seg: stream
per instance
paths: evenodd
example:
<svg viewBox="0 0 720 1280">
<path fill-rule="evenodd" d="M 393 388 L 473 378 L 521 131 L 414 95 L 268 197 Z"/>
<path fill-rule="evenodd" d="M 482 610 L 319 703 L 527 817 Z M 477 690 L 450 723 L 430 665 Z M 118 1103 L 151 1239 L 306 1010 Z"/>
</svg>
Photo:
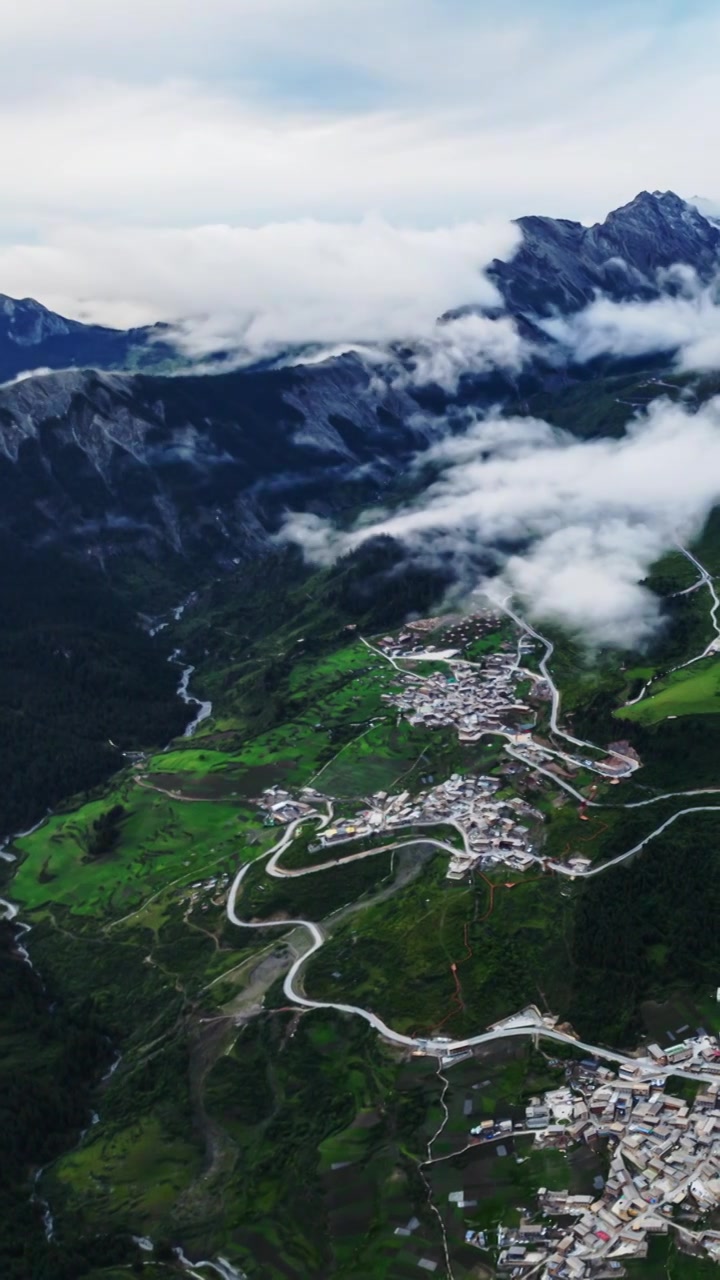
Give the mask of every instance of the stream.
<svg viewBox="0 0 720 1280">
<path fill-rule="evenodd" d="M 174 1252 L 178 1261 L 190 1275 L 200 1280 L 206 1279 L 198 1274 L 197 1268 L 210 1268 L 224 1280 L 247 1280 L 246 1274 L 233 1266 L 225 1258 L 219 1257 L 214 1261 L 206 1260 L 193 1263 L 186 1257 L 180 1248 L 176 1248 Z"/>
<path fill-rule="evenodd" d="M 186 705 L 198 708 L 194 718 L 186 727 L 182 736 L 191 738 L 199 725 L 212 714 L 212 702 L 198 699 L 189 693 L 189 683 L 195 668 L 192 664 L 182 667 L 180 650 L 175 649 L 168 660 L 181 666 L 181 672 L 176 693 Z M 28 950 L 20 938 L 31 931 L 31 926 L 19 919 L 19 909 L 16 904 L 0 896 L 0 921 L 12 922 L 16 932 L 15 951 L 25 963 L 34 968 Z M 40 1209 L 46 1241 L 50 1241 L 54 1234 L 54 1220 L 48 1201 L 39 1194 L 38 1186 L 46 1169 L 40 1168 L 34 1174 L 31 1202 Z M 220 1258 L 215 1262 L 207 1261 L 193 1265 L 184 1256 L 181 1250 L 175 1250 L 178 1261 L 192 1275 L 198 1274 L 192 1270 L 193 1266 L 209 1267 L 226 1280 L 245 1280 L 243 1273 L 236 1270 L 224 1259 Z M 46 821 L 49 814 L 45 815 L 29 829 L 7 837 L 0 845 L 0 860 L 12 864 L 18 859 L 10 850 L 13 841 L 33 834 Z M 106 1083 L 113 1075 L 121 1063 L 122 1056 L 118 1051 L 116 1057 L 103 1077 L 101 1083 Z M 176 622 L 181 616 L 191 597 L 172 611 Z M 137 1238 L 136 1242 L 146 1251 L 153 1249 L 151 1240 Z M 93 1110 L 89 1127 L 94 1127 L 101 1119 Z M 77 1146 L 81 1144 L 88 1131 L 87 1127 L 80 1135 Z M 163 628 L 158 626 L 151 634 Z"/>
<path fill-rule="evenodd" d="M 186 665 L 182 670 L 177 692 L 182 701 L 189 706 L 195 706 L 197 710 L 195 717 L 186 727 L 183 733 L 183 737 L 192 737 L 200 724 L 212 715 L 212 702 L 200 700 L 189 693 L 188 688 L 190 680 L 196 668 L 192 665 Z M 182 660 L 180 650 L 175 649 L 168 660 L 179 665 Z"/>
</svg>

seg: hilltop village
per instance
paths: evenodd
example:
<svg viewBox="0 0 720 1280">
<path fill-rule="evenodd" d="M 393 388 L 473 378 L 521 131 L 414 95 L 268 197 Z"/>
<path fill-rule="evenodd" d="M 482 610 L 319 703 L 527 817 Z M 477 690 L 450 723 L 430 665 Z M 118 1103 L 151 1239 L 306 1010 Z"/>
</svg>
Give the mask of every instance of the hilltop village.
<svg viewBox="0 0 720 1280">
<path fill-rule="evenodd" d="M 628 743 L 614 743 L 606 760 L 579 759 L 533 734 L 539 709 L 553 697 L 549 680 L 522 665 L 537 647 L 532 637 L 521 634 L 516 643 L 502 639 L 496 652 L 483 653 L 477 662 L 457 656 L 475 639 L 497 632 L 502 620 L 492 615 L 478 615 L 443 633 L 461 647 L 435 648 L 424 643 L 423 635 L 438 628 L 438 618 L 411 623 L 396 639 L 386 635 L 375 649 L 391 663 L 397 674 L 397 688 L 380 696 L 412 725 L 454 728 L 461 743 L 473 743 L 492 733 L 505 738 L 511 758 L 504 772 L 523 775 L 534 785 L 546 784 L 548 776 L 559 781 L 574 778 L 584 766 L 616 784 L 638 767 L 638 760 Z M 407 790 L 393 796 L 382 790 L 367 798 L 367 807 L 349 817 L 338 817 L 318 833 L 318 845 L 325 846 L 392 833 L 395 829 L 450 825 L 461 835 L 462 848 L 445 844 L 451 854 L 447 878 L 460 880 L 469 872 L 503 864 L 520 872 L 543 860 L 539 851 L 542 814 L 521 797 L 497 796 L 503 785 L 498 777 L 453 774 L 448 780 L 412 794 Z M 288 823 L 317 812 L 317 805 L 333 801 L 314 787 L 306 787 L 298 798 L 276 786 L 266 790 L 258 801 L 268 823 Z M 591 865 L 589 859 L 578 854 L 570 855 L 564 868 L 571 874 L 584 874 Z M 413 666 L 425 668 L 420 675 Z"/>
<path fill-rule="evenodd" d="M 514 656 L 509 641 L 502 642 L 499 651 L 472 662 L 458 656 L 460 650 L 451 648 L 418 647 L 413 633 L 409 629 L 394 641 L 388 636 L 379 642 L 378 650 L 391 661 L 402 681 L 401 691 L 383 695 L 384 700 L 401 711 L 411 724 L 429 727 L 455 727 L 460 742 L 472 743 L 493 732 L 502 736 L 512 745 L 514 755 L 532 770 L 537 769 L 560 778 L 572 777 L 579 768 L 587 768 L 615 784 L 639 768 L 639 757 L 629 743 L 621 741 L 610 744 L 607 758 L 597 760 L 585 755 L 580 758 L 533 736 L 539 705 L 552 700 L 553 692 L 549 681 L 521 663 L 538 647 L 530 636 L 520 635 Z M 413 665 L 440 663 L 440 668 L 419 676 L 413 670 Z M 526 693 L 519 697 L 518 686 L 525 683 Z"/>
<path fill-rule="evenodd" d="M 509 653 L 510 643 L 505 641 L 501 651 L 485 655 L 480 663 L 469 662 L 458 656 L 460 651 L 452 648 L 439 649 L 418 647 L 411 632 L 406 630 L 394 642 L 390 636 L 380 641 L 378 648 L 395 665 L 404 685 L 399 692 L 382 695 L 384 700 L 402 712 L 411 724 L 433 727 L 455 726 L 460 742 L 475 742 L 489 732 L 504 732 L 514 736 L 517 731 L 528 731 L 535 725 L 535 712 L 528 702 L 518 697 L 515 689 L 520 677 L 533 682 L 533 699 L 548 699 L 551 691 L 543 679 L 521 669 L 520 658 L 534 651 L 534 643 L 523 636 L 519 641 L 516 654 Z M 416 662 L 428 664 L 442 662 L 442 669 L 419 675 L 414 673 L 409 664 Z M 408 662 L 407 668 L 397 666 L 398 659 Z"/>
<path fill-rule="evenodd" d="M 416 827 L 439 828 L 444 824 L 455 828 L 462 838 L 462 847 L 446 846 L 451 855 L 447 873 L 448 879 L 461 879 L 473 869 L 504 864 L 516 870 L 525 870 L 539 859 L 531 829 L 542 821 L 542 815 L 519 797 L 499 799 L 495 796 L 502 784 L 495 777 L 452 775 L 446 782 L 412 795 L 407 790 L 392 796 L 381 790 L 371 797 L 369 806 L 350 818 L 337 819 L 318 833 L 318 846 L 327 847 Z M 307 801 L 325 799 L 306 787 L 302 802 L 276 787 L 265 791 L 257 802 L 268 818 L 280 823 L 288 823 L 318 811 Z"/>
<path fill-rule="evenodd" d="M 536 1132 L 536 1144 L 565 1149 L 581 1141 L 592 1145 L 607 1143 L 609 1158 L 608 1176 L 595 1196 L 540 1189 L 538 1195 L 543 1222 L 523 1220 L 518 1228 L 499 1229 L 499 1269 L 517 1277 L 533 1272 L 557 1280 L 580 1280 L 625 1274 L 621 1261 L 646 1257 L 650 1237 L 676 1231 L 684 1248 L 720 1261 L 720 1231 L 704 1226 L 707 1215 L 720 1207 L 720 1054 L 716 1038 L 703 1034 L 665 1051 L 650 1045 L 648 1063 L 623 1063 L 617 1073 L 591 1059 L 567 1066 L 567 1085 L 532 1100 L 525 1112 L 525 1131 Z M 693 1101 L 667 1094 L 664 1070 L 679 1063 L 703 1079 Z M 480 1141 L 512 1136 L 513 1123 L 489 1121 L 475 1131 Z M 488 1247 L 485 1233 L 467 1232 L 467 1241 L 481 1248 Z M 648 1079 L 647 1067 L 654 1064 L 659 1076 Z M 554 1218 L 566 1219 L 566 1225 L 552 1225 Z"/>
</svg>

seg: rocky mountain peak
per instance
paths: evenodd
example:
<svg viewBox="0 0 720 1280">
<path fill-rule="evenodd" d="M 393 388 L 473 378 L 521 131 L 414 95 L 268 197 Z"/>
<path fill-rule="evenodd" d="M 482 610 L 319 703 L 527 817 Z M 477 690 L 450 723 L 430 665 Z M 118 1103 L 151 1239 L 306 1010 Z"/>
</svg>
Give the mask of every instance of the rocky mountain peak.
<svg viewBox="0 0 720 1280">
<path fill-rule="evenodd" d="M 617 300 L 657 297 L 663 288 L 661 273 L 676 264 L 690 265 L 704 282 L 714 278 L 720 267 L 720 228 L 674 192 L 642 191 L 633 200 L 609 214 L 604 221 L 587 228 L 580 223 L 546 217 L 524 217 L 517 220 L 524 242 L 510 262 L 493 262 L 490 272 L 510 311 L 523 315 L 546 316 L 558 312 L 571 312 L 586 306 L 599 291 Z"/>
<path fill-rule="evenodd" d="M 36 346 L 49 337 L 60 335 L 67 335 L 75 331 L 81 331 L 83 326 L 77 322 L 71 321 L 53 312 L 32 298 L 14 299 L 6 295 L 0 295 L 0 323 L 5 331 L 8 340 L 22 347 Z"/>
</svg>

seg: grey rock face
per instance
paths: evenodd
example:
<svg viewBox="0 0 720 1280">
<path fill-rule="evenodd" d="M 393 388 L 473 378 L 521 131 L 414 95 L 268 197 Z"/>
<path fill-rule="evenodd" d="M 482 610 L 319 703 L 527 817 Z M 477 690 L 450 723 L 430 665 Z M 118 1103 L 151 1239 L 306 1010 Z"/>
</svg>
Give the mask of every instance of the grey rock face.
<svg viewBox="0 0 720 1280">
<path fill-rule="evenodd" d="M 50 543 L 104 557 L 115 549 L 135 548 L 159 557 L 166 551 L 224 557 L 242 554 L 266 540 L 288 505 L 333 511 L 339 494 L 375 494 L 424 440 L 424 426 L 412 424 L 418 406 L 406 395 L 385 389 L 355 356 L 348 356 L 319 365 L 259 374 L 237 373 L 212 377 L 166 378 L 72 370 L 36 376 L 0 388 L 0 529 L 23 536 L 30 543 Z"/>
<path fill-rule="evenodd" d="M 671 192 L 640 193 L 633 201 L 608 215 L 604 222 L 587 228 L 577 222 L 541 217 L 525 217 L 518 220 L 524 240 L 514 258 L 507 262 L 496 260 L 489 271 L 511 312 L 541 316 L 577 310 L 588 304 L 599 290 L 615 299 L 648 298 L 659 296 L 665 286 L 660 273 L 677 264 L 691 265 L 702 282 L 710 281 L 720 269 L 720 228 L 701 214 L 696 207 Z"/>
</svg>

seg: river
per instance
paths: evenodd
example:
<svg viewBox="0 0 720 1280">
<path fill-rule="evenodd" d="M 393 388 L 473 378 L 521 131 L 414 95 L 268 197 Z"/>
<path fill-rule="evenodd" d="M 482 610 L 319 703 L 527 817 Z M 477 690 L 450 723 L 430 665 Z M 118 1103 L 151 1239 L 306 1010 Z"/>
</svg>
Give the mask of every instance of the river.
<svg viewBox="0 0 720 1280">
<path fill-rule="evenodd" d="M 195 718 L 185 727 L 183 737 L 191 737 L 199 725 L 212 714 L 212 702 L 198 699 L 189 693 L 189 683 L 195 669 L 192 664 L 182 667 L 177 689 L 177 694 L 186 705 L 197 707 Z M 31 926 L 20 919 L 18 905 L 0 896 L 0 920 L 12 922 L 16 931 L 15 949 L 25 963 L 33 968 L 29 952 L 19 937 L 30 932 Z M 46 1240 L 51 1240 L 54 1233 L 54 1219 L 48 1202 L 39 1193 L 39 1184 L 45 1171 L 42 1167 L 34 1173 L 31 1200 L 40 1209 Z M 191 1264 L 178 1249 L 177 1257 L 183 1267 L 193 1276 L 192 1265 L 212 1269 L 226 1280 L 244 1280 L 243 1273 L 237 1271 L 224 1259 Z M 33 834 L 48 818 L 46 813 L 36 824 L 26 830 L 7 837 L 0 846 L 0 860 L 10 863 L 16 862 L 16 856 L 9 848 L 13 841 Z M 123 1056 L 118 1052 L 112 1064 L 102 1079 L 102 1083 L 107 1083 L 119 1066 Z M 181 665 L 180 651 L 175 649 L 168 660 Z M 173 617 L 178 621 L 188 601 L 173 610 Z M 90 1128 L 99 1123 L 100 1117 L 96 1112 L 91 1112 Z M 138 1242 L 143 1249 L 153 1249 L 152 1242 L 143 1238 L 142 1243 L 138 1237 Z M 81 1144 L 89 1130 L 85 1129 L 81 1134 L 77 1146 Z"/>
<path fill-rule="evenodd" d="M 194 665 L 187 665 L 182 670 L 177 692 L 182 701 L 187 705 L 197 707 L 197 712 L 194 718 L 186 727 L 183 734 L 184 737 L 191 737 L 202 722 L 210 717 L 212 713 L 212 702 L 200 700 L 189 693 L 188 689 L 190 680 L 195 670 Z M 180 650 L 175 649 L 168 660 L 179 664 L 181 660 Z"/>
</svg>

